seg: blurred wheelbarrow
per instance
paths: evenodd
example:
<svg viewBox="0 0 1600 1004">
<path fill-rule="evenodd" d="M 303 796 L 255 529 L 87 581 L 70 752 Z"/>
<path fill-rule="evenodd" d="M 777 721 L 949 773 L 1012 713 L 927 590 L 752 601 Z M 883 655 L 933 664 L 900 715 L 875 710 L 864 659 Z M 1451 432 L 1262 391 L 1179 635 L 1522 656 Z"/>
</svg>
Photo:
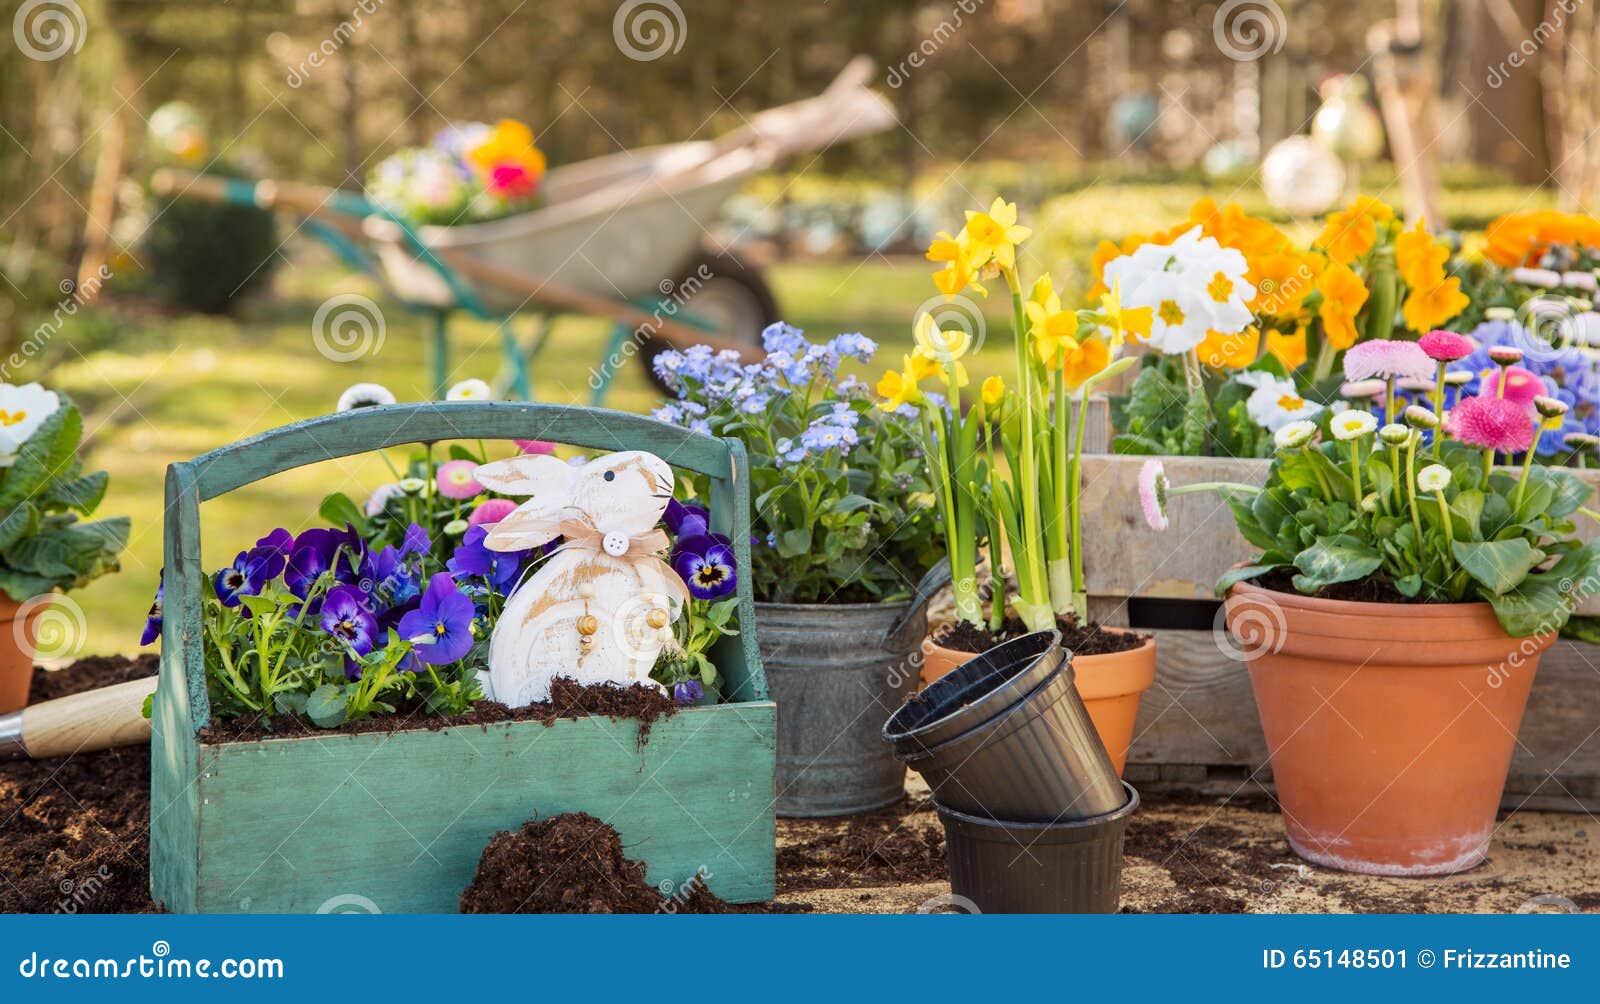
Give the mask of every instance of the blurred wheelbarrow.
<svg viewBox="0 0 1600 1004">
<path fill-rule="evenodd" d="M 252 182 L 163 168 L 151 184 L 157 195 L 247 203 L 302 216 L 306 230 L 330 244 L 351 266 L 374 275 L 405 305 L 434 315 L 432 370 L 439 397 L 450 383 L 448 318 L 456 310 L 500 321 L 508 372 L 505 390 L 514 397 L 532 398 L 529 363 L 546 341 L 556 316 L 578 314 L 610 319 L 615 325 L 590 379 L 592 403 L 600 403 L 621 361 L 636 355 L 646 366 L 663 347 L 705 344 L 754 356 L 762 328 L 778 318 L 777 302 L 759 270 L 730 252 L 709 249 L 706 230 L 725 200 L 751 175 L 774 166 L 783 157 L 889 129 L 897 119 L 888 101 L 865 87 L 874 70 L 870 58 L 856 57 L 820 96 L 761 112 L 719 139 L 648 147 L 554 168 L 545 180 L 546 204 L 531 212 L 486 222 L 455 226 L 414 226 L 360 195 L 316 186 L 267 180 Z M 519 337 L 512 324 L 519 313 L 535 316 L 533 331 Z"/>
</svg>

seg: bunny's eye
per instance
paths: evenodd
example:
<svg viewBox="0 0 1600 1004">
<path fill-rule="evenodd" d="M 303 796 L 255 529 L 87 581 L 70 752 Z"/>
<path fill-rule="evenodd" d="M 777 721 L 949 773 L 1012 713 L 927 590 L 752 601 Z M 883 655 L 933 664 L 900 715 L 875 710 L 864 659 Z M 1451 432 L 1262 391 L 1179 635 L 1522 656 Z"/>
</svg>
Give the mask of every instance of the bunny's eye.
<svg viewBox="0 0 1600 1004">
<path fill-rule="evenodd" d="M 614 481 L 616 475 L 614 471 L 609 470 L 604 472 L 604 480 L 608 482 Z"/>
</svg>

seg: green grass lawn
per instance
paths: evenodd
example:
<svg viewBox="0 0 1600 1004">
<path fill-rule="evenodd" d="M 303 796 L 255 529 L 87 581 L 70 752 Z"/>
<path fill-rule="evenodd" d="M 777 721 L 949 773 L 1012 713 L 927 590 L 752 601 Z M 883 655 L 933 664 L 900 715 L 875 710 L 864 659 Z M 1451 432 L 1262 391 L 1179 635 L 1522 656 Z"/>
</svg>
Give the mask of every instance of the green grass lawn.
<svg viewBox="0 0 1600 1004">
<path fill-rule="evenodd" d="M 238 318 L 145 316 L 124 311 L 80 314 L 53 342 L 43 364 L 15 379 L 38 379 L 73 396 L 86 415 L 88 465 L 109 470 L 112 483 L 101 513 L 131 515 L 134 530 L 120 571 L 71 596 L 84 610 L 88 633 L 74 654 L 133 653 L 161 568 L 164 467 L 247 436 L 332 411 L 343 388 L 366 380 L 385 384 L 403 401 L 425 400 L 431 392 L 424 319 L 383 298 L 374 286 L 331 267 L 304 267 L 280 272 L 272 295 L 251 302 Z M 934 292 L 927 262 L 908 258 L 865 262 L 781 264 L 769 274 L 790 320 L 817 337 L 858 330 L 885 344 L 879 358 L 887 364 L 911 349 L 910 317 Z M 316 508 L 323 495 L 340 490 L 361 501 L 374 486 L 393 477 L 375 454 L 299 469 L 210 502 L 202 510 L 205 567 L 214 569 L 275 525 L 297 530 L 318 523 Z M 589 370 L 597 362 L 608 328 L 602 321 L 564 318 L 534 365 L 535 396 L 547 402 L 587 403 Z M 332 362 L 317 352 L 312 340 L 311 319 L 325 297 L 353 291 L 379 299 L 386 329 L 381 349 L 352 363 Z M 454 326 L 452 378 L 495 378 L 501 365 L 500 337 L 492 325 L 462 318 Z M 630 363 L 618 375 L 606 403 L 622 410 L 645 412 L 660 400 L 638 363 Z M 982 347 L 970 366 L 976 379 L 1011 366 L 1002 301 L 986 304 L 996 339 Z M 874 381 L 882 367 L 857 367 L 858 376 Z"/>
</svg>

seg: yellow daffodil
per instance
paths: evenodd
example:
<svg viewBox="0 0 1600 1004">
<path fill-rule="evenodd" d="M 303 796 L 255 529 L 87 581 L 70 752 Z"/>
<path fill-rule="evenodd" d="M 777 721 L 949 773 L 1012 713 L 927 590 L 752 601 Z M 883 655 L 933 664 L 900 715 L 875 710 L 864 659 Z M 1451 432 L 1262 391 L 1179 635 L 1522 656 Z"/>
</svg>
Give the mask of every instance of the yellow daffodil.
<svg viewBox="0 0 1600 1004">
<path fill-rule="evenodd" d="M 1433 285 L 1414 289 L 1403 302 L 1402 313 L 1408 328 L 1414 332 L 1425 333 L 1439 327 L 1457 315 L 1469 305 L 1471 299 L 1460 290 L 1461 280 L 1457 277 L 1442 278 Z"/>
<path fill-rule="evenodd" d="M 1325 251 L 1334 262 L 1345 266 L 1370 251 L 1376 242 L 1377 234 L 1373 217 L 1363 212 L 1347 209 L 1329 214 L 1322 230 L 1314 242 L 1315 246 Z"/>
<path fill-rule="evenodd" d="M 1031 324 L 1031 334 L 1035 353 L 1041 363 L 1048 366 L 1054 364 L 1062 352 L 1076 350 L 1079 324 L 1076 312 L 1059 310 L 1059 301 L 1052 294 L 1049 305 L 1031 301 L 1026 305 Z M 1052 304 L 1056 309 L 1051 311 Z"/>
<path fill-rule="evenodd" d="M 970 255 L 969 264 L 976 269 L 992 261 L 1004 270 L 1015 271 L 1015 247 L 1032 235 L 1032 229 L 1017 225 L 1017 206 L 997 196 L 987 213 L 968 211 L 965 232 Z"/>
<path fill-rule="evenodd" d="M 923 348 L 919 347 L 907 358 L 904 371 L 908 377 L 918 382 L 943 374 L 943 368 L 938 360 Z"/>
<path fill-rule="evenodd" d="M 911 358 L 907 357 L 904 362 L 904 371 L 887 370 L 876 385 L 877 392 L 884 400 L 878 404 L 883 411 L 895 411 L 906 405 L 919 405 L 925 399 L 918 385 L 918 378 L 911 373 L 913 365 Z"/>
<path fill-rule="evenodd" d="M 986 408 L 995 409 L 1003 400 L 1007 389 L 1002 378 L 998 376 L 989 376 L 983 383 L 981 387 L 981 398 Z"/>
<path fill-rule="evenodd" d="M 1209 331 L 1205 340 L 1197 347 L 1198 358 L 1207 366 L 1214 369 L 1243 369 L 1254 363 L 1259 355 L 1261 340 L 1261 330 L 1253 325 L 1242 332 L 1232 333 Z"/>
<path fill-rule="evenodd" d="M 1149 338 L 1154 310 L 1149 306 L 1125 308 L 1120 301 L 1120 282 L 1100 297 L 1101 311 L 1105 318 L 1112 348 L 1119 349 L 1123 346 L 1125 337 L 1130 335 L 1137 340 Z"/>
<path fill-rule="evenodd" d="M 1267 351 L 1277 359 L 1287 371 L 1292 373 L 1305 363 L 1308 357 L 1306 324 L 1302 321 L 1293 332 L 1284 332 L 1269 330 L 1265 335 Z"/>
<path fill-rule="evenodd" d="M 1319 309 L 1325 336 L 1335 349 L 1344 350 L 1354 344 L 1359 336 L 1354 321 L 1370 295 L 1362 279 L 1345 264 L 1334 262 L 1318 279 L 1316 287 L 1323 295 L 1323 301 Z"/>
<path fill-rule="evenodd" d="M 965 231 L 953 237 L 942 230 L 930 244 L 926 254 L 928 261 L 945 263 L 945 267 L 934 274 L 935 285 L 945 296 L 955 296 L 969 287 L 987 297 L 987 289 L 976 281 L 976 267 L 972 262 L 970 245 Z"/>
</svg>

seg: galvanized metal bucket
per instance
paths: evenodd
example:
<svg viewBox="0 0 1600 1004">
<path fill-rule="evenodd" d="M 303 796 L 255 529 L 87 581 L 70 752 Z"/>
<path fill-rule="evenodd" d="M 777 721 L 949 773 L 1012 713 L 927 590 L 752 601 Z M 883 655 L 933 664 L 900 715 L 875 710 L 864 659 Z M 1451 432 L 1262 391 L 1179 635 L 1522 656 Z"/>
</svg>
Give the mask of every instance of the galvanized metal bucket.
<svg viewBox="0 0 1600 1004">
<path fill-rule="evenodd" d="M 759 643 L 770 694 L 777 704 L 777 814 L 784 817 L 824 817 L 863 812 L 891 804 L 904 795 L 905 769 L 878 735 L 883 719 L 916 690 L 920 669 L 920 641 L 926 631 L 925 602 L 915 601 L 877 604 L 755 604 Z"/>
</svg>

